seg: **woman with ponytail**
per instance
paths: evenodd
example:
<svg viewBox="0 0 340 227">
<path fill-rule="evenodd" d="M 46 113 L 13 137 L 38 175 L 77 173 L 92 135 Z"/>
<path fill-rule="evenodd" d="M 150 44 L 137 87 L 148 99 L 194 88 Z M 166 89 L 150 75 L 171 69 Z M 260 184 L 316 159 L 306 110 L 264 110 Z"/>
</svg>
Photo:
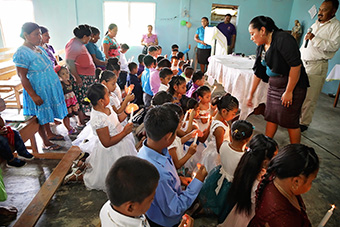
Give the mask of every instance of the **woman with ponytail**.
<svg viewBox="0 0 340 227">
<path fill-rule="evenodd" d="M 236 227 L 246 227 L 255 214 L 255 192 L 262 176 L 263 176 L 270 161 L 277 153 L 278 147 L 277 143 L 272 139 L 262 134 L 257 134 L 250 140 L 248 149 L 241 158 L 234 173 L 233 181 L 228 192 L 227 201 L 229 206 L 234 206 L 224 222 L 219 227 L 235 226 Z"/>
<path fill-rule="evenodd" d="M 118 30 L 118 28 L 116 24 L 113 23 L 108 26 L 108 31 L 107 31 L 103 40 L 103 44 L 102 45 L 104 54 L 105 54 L 106 59 L 108 59 L 111 57 L 118 57 L 118 59 L 120 55 L 119 48 L 120 50 L 120 46 L 119 44 L 115 38 L 117 34 Z"/>
<path fill-rule="evenodd" d="M 316 178 L 319 168 L 319 159 L 313 148 L 300 144 L 290 144 L 281 149 L 278 154 L 271 161 L 268 167 L 267 172 L 264 176 L 257 191 L 256 206 L 256 212 L 254 217 L 249 224 L 250 227 L 257 226 L 279 226 L 283 227 L 298 226 L 306 227 L 311 225 L 306 213 L 306 208 L 303 202 L 301 195 L 309 191 L 312 185 L 313 180 Z"/>
<path fill-rule="evenodd" d="M 302 105 L 304 101 L 309 84 L 306 72 L 302 64 L 299 48 L 294 37 L 278 28 L 270 17 L 259 16 L 252 19 L 249 25 L 249 31 L 252 41 L 258 46 L 256 52 L 256 60 L 253 68 L 254 72 L 254 78 L 248 101 L 248 106 L 253 106 L 252 102 L 253 96 L 261 80 L 269 83 L 265 114 L 265 119 L 267 122 L 266 131 L 266 135 L 273 138 L 276 132 L 278 125 L 288 129 L 291 144 L 300 143 L 301 137 L 301 133 L 299 123 L 299 119 Z"/>
</svg>

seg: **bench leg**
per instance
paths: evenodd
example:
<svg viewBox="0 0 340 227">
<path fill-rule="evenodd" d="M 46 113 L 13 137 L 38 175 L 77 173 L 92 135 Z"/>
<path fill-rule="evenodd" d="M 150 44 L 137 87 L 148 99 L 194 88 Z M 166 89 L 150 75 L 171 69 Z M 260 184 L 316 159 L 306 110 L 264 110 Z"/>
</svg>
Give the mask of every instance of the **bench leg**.
<svg viewBox="0 0 340 227">
<path fill-rule="evenodd" d="M 340 82 L 338 88 L 338 89 L 336 94 L 333 106 L 335 108 L 337 105 L 339 99 L 340 87 Z"/>
</svg>

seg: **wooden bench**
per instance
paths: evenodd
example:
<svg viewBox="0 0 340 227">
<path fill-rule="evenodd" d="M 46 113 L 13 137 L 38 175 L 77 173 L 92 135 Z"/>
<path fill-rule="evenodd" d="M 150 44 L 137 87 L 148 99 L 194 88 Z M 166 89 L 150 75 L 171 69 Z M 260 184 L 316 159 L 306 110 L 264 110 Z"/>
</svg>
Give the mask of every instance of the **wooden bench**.
<svg viewBox="0 0 340 227">
<path fill-rule="evenodd" d="M 56 191 L 62 183 L 71 166 L 73 161 L 80 155 L 81 151 L 79 147 L 72 146 L 68 151 L 63 157 L 55 169 L 42 186 L 39 191 L 25 210 L 13 226 L 20 227 L 24 226 L 27 227 L 33 226 L 35 225 L 49 203 Z"/>
</svg>

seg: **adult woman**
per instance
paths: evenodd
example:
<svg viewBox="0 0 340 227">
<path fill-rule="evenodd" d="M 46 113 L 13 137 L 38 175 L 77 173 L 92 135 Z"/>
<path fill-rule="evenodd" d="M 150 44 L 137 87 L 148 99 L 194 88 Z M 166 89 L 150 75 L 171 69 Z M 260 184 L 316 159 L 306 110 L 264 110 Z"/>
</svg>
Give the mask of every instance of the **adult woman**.
<svg viewBox="0 0 340 227">
<path fill-rule="evenodd" d="M 208 18 L 206 17 L 202 17 L 201 22 L 202 26 L 198 28 L 194 37 L 194 40 L 198 43 L 197 46 L 197 59 L 200 66 L 201 71 L 203 72 L 207 71 L 205 69 L 206 65 L 208 65 L 208 59 L 211 53 L 211 46 L 207 44 L 204 42 L 204 38 L 205 28 L 208 26 L 209 22 Z"/>
<path fill-rule="evenodd" d="M 119 50 L 120 48 L 119 44 L 115 38 L 117 34 L 118 30 L 118 29 L 117 25 L 112 23 L 113 24 L 110 24 L 103 40 L 103 51 L 107 59 L 110 57 L 118 57 L 119 59 L 120 54 Z"/>
<path fill-rule="evenodd" d="M 248 101 L 248 105 L 252 107 L 252 102 L 253 96 L 261 79 L 266 82 L 269 81 L 265 114 L 265 120 L 267 121 L 266 130 L 266 135 L 273 138 L 276 132 L 278 125 L 288 129 L 291 144 L 292 143 L 300 143 L 301 137 L 301 132 L 299 126 L 299 118 L 302 104 L 305 98 L 306 92 L 309 85 L 306 73 L 301 61 L 300 56 L 299 48 L 295 39 L 289 34 L 278 29 L 274 22 L 271 18 L 263 16 L 258 16 L 251 21 L 249 27 L 249 32 L 251 36 L 251 40 L 257 45 L 256 60 L 253 68 L 254 74 L 252 87 Z"/>
<path fill-rule="evenodd" d="M 50 45 L 48 43 L 50 38 L 48 29 L 46 27 L 40 26 L 40 28 L 42 36 L 40 47 L 41 45 L 45 50 L 47 52 L 48 56 L 51 60 L 53 62 L 54 66 L 58 64 L 57 63 L 56 59 L 54 55 L 55 53 L 54 48 Z"/>
<path fill-rule="evenodd" d="M 313 148 L 298 144 L 290 144 L 281 149 L 277 156 L 273 158 L 261 183 L 257 192 L 256 211 L 254 218 L 251 221 L 248 226 L 279 226 L 283 227 L 294 226 L 301 226 L 306 227 L 311 225 L 306 213 L 304 204 L 301 195 L 309 191 L 312 185 L 312 181 L 316 178 L 319 168 L 319 160 Z"/>
<path fill-rule="evenodd" d="M 100 50 L 96 44 L 96 43 L 100 38 L 100 30 L 95 27 L 91 27 L 91 32 L 92 32 L 90 41 L 85 45 L 92 58 L 94 63 L 97 66 L 95 67 L 100 67 L 101 69 L 105 69 L 105 65 L 107 64 L 107 61 L 105 57 L 105 54 Z"/>
<path fill-rule="evenodd" d="M 148 33 L 143 35 L 141 42 L 141 46 L 142 44 L 144 47 L 142 53 L 147 55 L 148 47 L 154 45 L 158 45 L 158 39 L 156 34 L 152 34 L 152 31 L 153 29 L 152 25 L 148 25 Z"/>
<path fill-rule="evenodd" d="M 19 47 L 13 57 L 13 62 L 16 64 L 17 72 L 24 88 L 23 93 L 23 103 L 24 115 L 37 116 L 40 126 L 39 133 L 43 141 L 45 149 L 54 150 L 60 149 L 60 146 L 57 145 L 50 142 L 49 138 L 56 137 L 56 135 L 52 134 L 49 127 L 49 122 L 54 122 L 54 118 L 62 119 L 67 115 L 67 111 L 61 84 L 57 75 L 54 71 L 51 62 L 43 48 L 38 45 L 41 43 L 41 34 L 39 25 L 29 22 L 22 25 L 21 37 L 25 40 L 23 45 Z"/>
<path fill-rule="evenodd" d="M 90 55 L 85 46 L 89 42 L 92 33 L 89 25 L 80 25 L 73 30 L 75 37 L 70 40 L 65 46 L 66 58 L 66 62 L 75 81 L 74 86 L 74 91 L 76 95 L 79 105 L 80 103 L 79 120 L 79 126 L 83 126 L 85 123 L 85 113 L 90 111 L 90 106 L 83 104 L 83 101 L 86 96 L 86 92 L 89 86 L 95 82 L 95 66 Z M 73 78 L 70 79 L 73 80 Z"/>
</svg>

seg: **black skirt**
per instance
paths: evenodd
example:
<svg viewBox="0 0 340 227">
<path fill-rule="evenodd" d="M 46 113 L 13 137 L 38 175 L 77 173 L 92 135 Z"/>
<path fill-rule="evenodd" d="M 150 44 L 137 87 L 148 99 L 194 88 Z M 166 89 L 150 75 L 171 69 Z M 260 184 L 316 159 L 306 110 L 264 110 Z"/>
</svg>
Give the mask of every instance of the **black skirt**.
<svg viewBox="0 0 340 227">
<path fill-rule="evenodd" d="M 201 64 L 206 64 L 210 63 L 208 62 L 208 58 L 209 58 L 211 53 L 211 49 L 203 49 L 197 48 L 197 55 L 198 63 Z"/>
<path fill-rule="evenodd" d="M 288 77 L 280 75 L 281 76 L 275 76 L 269 77 L 269 86 L 267 96 L 267 100 L 265 112 L 265 120 L 269 122 L 275 123 L 285 128 L 299 128 L 299 120 L 301 112 L 301 108 L 303 103 L 306 96 L 307 88 L 301 88 L 296 86 L 293 92 L 293 97 L 292 104 L 287 107 L 283 106 L 281 99 L 283 93 L 285 92 L 288 81 Z"/>
</svg>

